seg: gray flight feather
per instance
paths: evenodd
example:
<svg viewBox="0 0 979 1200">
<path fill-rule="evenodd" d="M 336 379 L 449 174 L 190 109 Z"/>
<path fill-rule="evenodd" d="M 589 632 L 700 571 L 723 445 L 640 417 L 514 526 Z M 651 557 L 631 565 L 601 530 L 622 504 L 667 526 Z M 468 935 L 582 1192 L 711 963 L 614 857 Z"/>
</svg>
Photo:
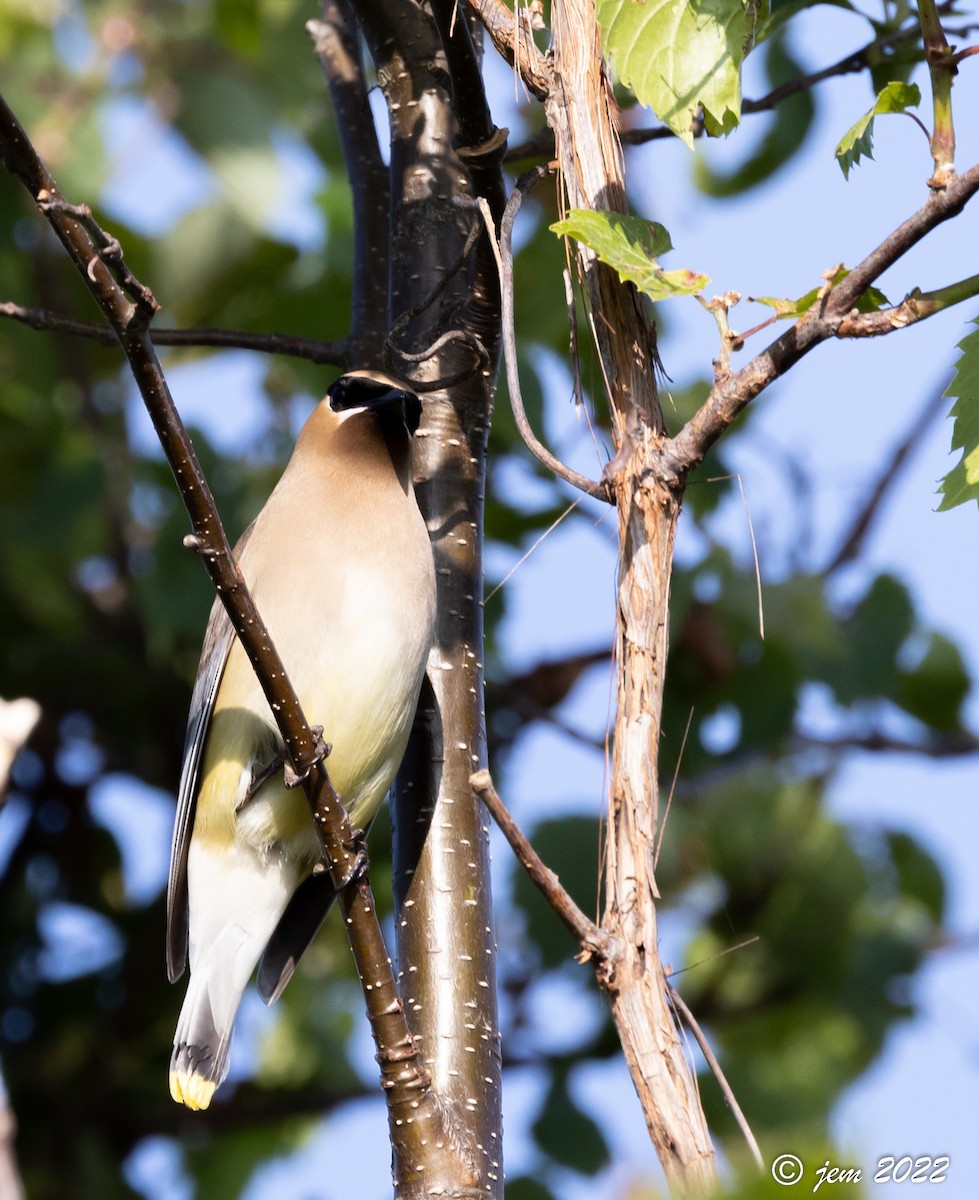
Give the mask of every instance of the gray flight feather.
<svg viewBox="0 0 979 1200">
<path fill-rule="evenodd" d="M 216 597 L 210 613 L 191 702 L 179 788 L 167 893 L 167 966 L 169 981 L 174 982 L 182 975 L 186 961 L 188 942 L 187 858 L 195 816 L 200 766 L 217 692 L 234 639 L 234 630 L 220 597 Z M 254 527 L 250 524 L 235 547 L 235 558 L 239 557 Z"/>
</svg>

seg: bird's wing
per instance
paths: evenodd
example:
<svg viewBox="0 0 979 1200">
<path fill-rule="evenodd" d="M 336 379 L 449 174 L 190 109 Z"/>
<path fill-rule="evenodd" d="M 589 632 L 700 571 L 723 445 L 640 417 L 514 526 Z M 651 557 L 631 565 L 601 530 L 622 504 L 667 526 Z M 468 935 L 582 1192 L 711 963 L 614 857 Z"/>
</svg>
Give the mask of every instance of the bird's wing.
<svg viewBox="0 0 979 1200">
<path fill-rule="evenodd" d="M 218 596 L 212 605 L 191 702 L 178 795 L 167 892 L 167 968 L 170 981 L 175 982 L 183 972 L 186 959 L 188 939 L 187 859 L 195 812 L 200 764 L 218 688 L 234 638 L 234 629 L 221 600 Z M 236 557 L 240 556 L 252 530 L 251 525 L 242 536 L 235 548 Z"/>
<path fill-rule="evenodd" d="M 296 890 L 269 941 L 259 963 L 257 982 L 259 994 L 266 1004 L 272 1004 L 277 999 L 291 978 L 297 963 L 315 935 L 336 898 L 336 892 L 329 874 L 323 873 L 307 877 Z"/>
</svg>

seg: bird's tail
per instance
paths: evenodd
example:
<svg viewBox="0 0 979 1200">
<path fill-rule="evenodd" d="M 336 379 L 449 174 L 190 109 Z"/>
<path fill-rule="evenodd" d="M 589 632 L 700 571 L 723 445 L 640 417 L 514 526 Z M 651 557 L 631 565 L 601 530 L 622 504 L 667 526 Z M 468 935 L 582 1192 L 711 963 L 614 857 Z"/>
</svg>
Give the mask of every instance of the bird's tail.
<svg viewBox="0 0 979 1200">
<path fill-rule="evenodd" d="M 174 1100 L 196 1110 L 207 1108 L 216 1089 L 227 1075 L 229 1053 L 236 1014 L 245 988 L 264 944 L 239 925 L 227 926 L 192 967 L 189 986 L 176 1028 L 169 1075 L 170 1092 Z"/>
</svg>

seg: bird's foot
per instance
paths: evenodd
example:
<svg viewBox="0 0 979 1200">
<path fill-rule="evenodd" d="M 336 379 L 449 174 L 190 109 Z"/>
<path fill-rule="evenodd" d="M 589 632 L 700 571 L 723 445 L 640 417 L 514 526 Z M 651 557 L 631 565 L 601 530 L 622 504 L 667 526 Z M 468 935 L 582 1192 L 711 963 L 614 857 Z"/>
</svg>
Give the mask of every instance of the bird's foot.
<svg viewBox="0 0 979 1200">
<path fill-rule="evenodd" d="M 322 726 L 317 725 L 309 727 L 316 743 L 314 757 L 301 773 L 297 773 L 292 763 L 286 758 L 283 762 L 283 779 L 286 789 L 292 789 L 301 785 L 308 777 L 317 763 L 329 757 L 332 750 L 332 744 L 325 742 L 323 736 L 324 730 Z"/>
<path fill-rule="evenodd" d="M 348 847 L 352 856 L 348 861 L 348 865 L 342 876 L 337 882 L 337 891 L 341 890 L 366 875 L 369 865 L 369 859 L 366 844 L 366 832 L 362 830 L 356 830 L 352 832 L 351 841 Z M 329 863 L 323 858 L 313 869 L 313 875 L 326 873 L 330 868 Z"/>
</svg>

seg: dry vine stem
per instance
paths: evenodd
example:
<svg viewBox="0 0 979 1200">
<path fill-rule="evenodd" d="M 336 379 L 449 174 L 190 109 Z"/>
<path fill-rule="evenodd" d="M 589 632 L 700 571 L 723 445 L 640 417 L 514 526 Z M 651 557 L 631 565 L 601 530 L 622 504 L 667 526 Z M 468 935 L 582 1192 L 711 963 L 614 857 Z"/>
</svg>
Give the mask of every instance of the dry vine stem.
<svg viewBox="0 0 979 1200">
<path fill-rule="evenodd" d="M 612 465 L 619 522 L 620 558 L 616 644 L 618 683 L 605 867 L 606 907 L 600 925 L 623 946 L 623 955 L 602 978 L 650 1135 L 674 1191 L 699 1196 L 715 1183 L 714 1155 L 691 1064 L 677 1028 L 658 946 L 655 902 L 657 893 L 652 854 L 658 825 L 658 740 L 668 638 L 669 583 L 683 481 L 673 488 L 643 478 L 649 451 L 665 434 L 655 386 L 655 332 L 634 290 L 621 284 L 616 274 L 581 248 L 580 254 L 603 367 L 610 385 L 616 457 Z M 616 105 L 603 66 L 594 5 L 587 0 L 555 0 L 552 11 L 554 85 L 546 105 L 569 208 L 626 211 L 621 151 L 615 132 Z"/>
</svg>

